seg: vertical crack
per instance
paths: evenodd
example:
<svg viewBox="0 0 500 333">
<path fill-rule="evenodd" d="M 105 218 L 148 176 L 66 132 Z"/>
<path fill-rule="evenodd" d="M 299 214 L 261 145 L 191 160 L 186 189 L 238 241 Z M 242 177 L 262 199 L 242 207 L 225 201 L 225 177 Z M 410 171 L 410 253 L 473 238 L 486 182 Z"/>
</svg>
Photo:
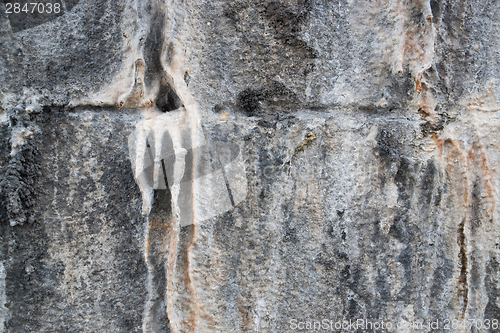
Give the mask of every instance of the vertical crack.
<svg viewBox="0 0 500 333">
<path fill-rule="evenodd" d="M 457 242 L 459 246 L 459 255 L 458 253 L 460 268 L 460 272 L 458 280 L 459 284 L 458 288 L 460 296 L 463 300 L 462 313 L 462 320 L 465 316 L 468 304 L 468 281 L 467 272 L 468 262 L 466 246 L 467 242 L 465 232 L 465 218 L 459 223 L 458 229 Z"/>
</svg>

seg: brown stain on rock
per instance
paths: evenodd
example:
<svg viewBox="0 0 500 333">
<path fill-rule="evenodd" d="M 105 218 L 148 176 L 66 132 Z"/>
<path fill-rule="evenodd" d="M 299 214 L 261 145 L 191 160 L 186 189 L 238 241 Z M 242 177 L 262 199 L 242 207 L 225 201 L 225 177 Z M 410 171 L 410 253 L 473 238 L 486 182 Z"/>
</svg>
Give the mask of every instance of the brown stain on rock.
<svg viewBox="0 0 500 333">
<path fill-rule="evenodd" d="M 173 275 L 174 277 L 176 263 L 178 242 L 179 238 L 179 232 L 177 227 L 172 232 L 170 238 L 168 242 L 169 248 L 169 252 L 167 266 L 167 305 L 166 309 L 167 313 L 167 317 L 172 321 L 174 317 L 173 308 L 173 290 L 174 292 L 173 283 Z"/>
<path fill-rule="evenodd" d="M 196 224 L 193 224 L 188 227 L 191 227 L 191 236 L 189 240 L 189 244 L 187 245 L 185 255 L 185 260 L 186 264 L 183 271 L 185 278 L 184 280 L 186 288 L 190 296 L 191 301 L 189 315 L 187 319 L 183 323 L 187 326 L 192 328 L 192 332 L 196 332 L 197 328 L 201 326 L 201 320 L 203 319 L 208 326 L 214 326 L 213 320 L 207 313 L 205 309 L 205 305 L 201 301 L 197 291 L 196 285 L 191 273 L 192 269 L 192 265 L 190 256 L 192 253 L 192 248 L 195 242 L 196 236 Z"/>
<path fill-rule="evenodd" d="M 416 83 L 416 92 L 421 93 L 422 91 L 422 83 L 421 81 L 422 77 L 421 73 L 418 73 L 415 79 Z"/>
<path fill-rule="evenodd" d="M 467 249 L 468 241 L 466 235 L 468 228 L 466 223 L 467 219 L 468 195 L 469 189 L 468 182 L 467 167 L 468 167 L 466 158 L 460 147 L 458 142 L 450 138 L 446 138 L 442 144 L 443 149 L 442 153 L 443 161 L 445 167 L 447 178 L 456 178 L 450 180 L 450 183 L 455 183 L 457 187 L 450 189 L 456 196 L 458 200 L 462 197 L 463 214 L 459 211 L 458 215 L 463 215 L 457 227 L 458 263 L 459 265 L 458 270 L 457 283 L 458 297 L 461 304 L 461 317 L 464 318 L 467 309 L 469 289 L 468 274 L 468 266 L 469 262 Z"/>
<path fill-rule="evenodd" d="M 464 184 L 463 193 L 463 201 L 464 205 L 468 205 L 468 193 L 467 188 L 469 182 L 467 172 L 467 162 L 466 158 L 459 145 L 457 141 L 450 138 L 446 138 L 441 145 L 437 147 L 441 146 L 443 150 L 440 156 L 443 158 L 443 162 L 446 166 L 446 171 L 450 174 L 454 173 L 455 170 L 457 170 L 458 174 L 461 175 L 463 181 L 460 183 Z"/>
<path fill-rule="evenodd" d="M 435 152 L 442 164 L 444 173 L 450 184 L 455 184 L 449 191 L 450 195 L 454 195 L 463 205 L 461 209 L 459 205 L 455 206 L 460 221 L 457 227 L 458 262 L 457 283 L 457 294 L 460 307 L 460 315 L 462 319 L 467 315 L 469 300 L 469 295 L 471 291 L 470 270 L 473 265 L 474 257 L 470 257 L 470 247 L 474 247 L 475 240 L 468 238 L 472 224 L 477 217 L 475 211 L 483 205 L 488 215 L 480 219 L 493 222 L 496 203 L 496 195 L 492 180 L 493 176 L 484 145 L 479 138 L 475 138 L 475 142 L 468 147 L 463 143 L 448 137 L 444 134 L 432 133 L 431 136 L 437 148 Z M 474 190 L 478 180 L 479 182 L 482 193 L 479 197 L 484 199 L 475 200 Z M 472 185 L 472 179 L 477 179 Z"/>
</svg>

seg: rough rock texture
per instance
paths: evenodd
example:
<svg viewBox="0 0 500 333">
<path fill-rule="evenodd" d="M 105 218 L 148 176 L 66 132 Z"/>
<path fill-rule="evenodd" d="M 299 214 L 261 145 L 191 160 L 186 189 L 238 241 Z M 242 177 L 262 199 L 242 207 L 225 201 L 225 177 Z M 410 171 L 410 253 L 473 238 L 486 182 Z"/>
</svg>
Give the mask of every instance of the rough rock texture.
<svg viewBox="0 0 500 333">
<path fill-rule="evenodd" d="M 190 0 L 63 0 L 60 14 L 6 13 L 6 1 L 0 3 L 0 332 L 270 332 L 311 331 L 320 325 L 326 331 L 342 331 L 336 324 L 355 322 L 365 326 L 349 326 L 345 331 L 372 332 L 366 321 L 385 325 L 379 332 L 494 332 L 500 326 L 500 177 L 500 1 L 396 0 L 379 1 L 361 0 L 194 1 Z M 130 163 L 128 137 L 140 122 L 181 108 L 192 123 L 191 146 L 200 140 L 238 144 L 243 164 L 245 198 L 231 209 L 197 224 L 179 225 L 171 190 L 156 189 L 151 214 L 142 217 L 144 188 L 138 186 Z M 221 200 L 209 182 L 192 188 L 192 196 L 201 200 L 194 213 Z"/>
</svg>

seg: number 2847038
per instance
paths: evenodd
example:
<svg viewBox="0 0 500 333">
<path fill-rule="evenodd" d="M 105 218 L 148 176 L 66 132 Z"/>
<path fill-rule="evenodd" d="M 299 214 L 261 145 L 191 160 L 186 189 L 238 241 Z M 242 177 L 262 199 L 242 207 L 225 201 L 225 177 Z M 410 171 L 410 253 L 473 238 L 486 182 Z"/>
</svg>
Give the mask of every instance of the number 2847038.
<svg viewBox="0 0 500 333">
<path fill-rule="evenodd" d="M 22 13 L 29 14 L 36 14 L 34 13 L 43 14 L 49 14 L 53 13 L 57 14 L 61 12 L 61 3 L 52 3 L 48 2 L 44 3 L 32 2 L 30 3 L 23 3 L 25 4 L 17 3 L 5 3 L 5 9 L 7 14 L 18 14 Z"/>
</svg>

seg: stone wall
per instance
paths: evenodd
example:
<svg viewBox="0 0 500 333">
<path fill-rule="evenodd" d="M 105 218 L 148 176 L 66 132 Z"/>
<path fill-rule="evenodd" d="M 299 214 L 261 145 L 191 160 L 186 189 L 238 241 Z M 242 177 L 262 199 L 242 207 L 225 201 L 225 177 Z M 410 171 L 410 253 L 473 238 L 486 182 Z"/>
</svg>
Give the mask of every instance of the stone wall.
<svg viewBox="0 0 500 333">
<path fill-rule="evenodd" d="M 500 165 L 500 2 L 492 0 L 386 0 L 183 1 L 179 0 L 54 0 L 60 12 L 8 13 L 8 2 L 0 2 L 0 332 L 281 332 L 323 330 L 342 331 L 337 324 L 352 322 L 346 332 L 494 332 L 500 326 L 500 179 L 497 169 Z M 230 183 L 224 163 L 209 170 L 225 170 L 224 178 L 208 177 L 174 178 L 190 187 L 177 191 L 168 178 L 169 188 L 143 185 L 137 168 L 132 169 L 129 136 L 146 121 L 159 133 L 175 136 L 174 112 L 182 114 L 191 127 L 182 144 L 188 153 L 179 157 L 179 149 L 169 155 L 186 177 L 187 169 L 209 175 L 193 151 L 205 145 L 216 149 L 221 142 L 238 146 L 240 183 Z M 223 178 L 233 205 L 204 220 L 194 218 L 223 201 L 218 188 Z M 182 205 L 189 196 L 193 223 L 179 223 Z M 153 192 L 152 211 L 144 210 L 148 189 Z M 210 154 L 209 165 L 220 163 Z M 174 129 L 166 130 L 159 118 Z M 382 331 L 368 325 L 385 325 Z M 472 328 L 459 325 L 468 320 Z"/>
</svg>

